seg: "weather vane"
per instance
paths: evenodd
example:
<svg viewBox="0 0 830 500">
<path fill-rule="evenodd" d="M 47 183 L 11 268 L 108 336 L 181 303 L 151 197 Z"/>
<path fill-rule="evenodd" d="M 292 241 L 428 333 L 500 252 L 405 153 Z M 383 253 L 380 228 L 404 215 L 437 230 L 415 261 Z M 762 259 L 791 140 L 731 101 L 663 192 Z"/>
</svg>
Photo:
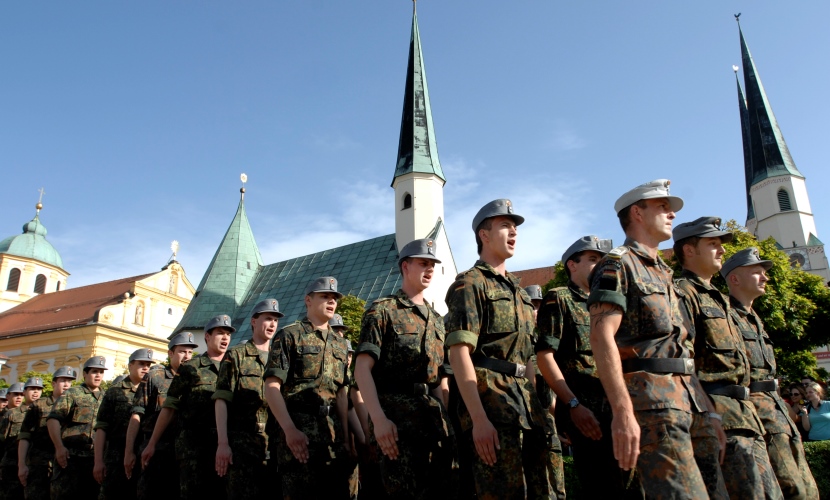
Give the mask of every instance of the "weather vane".
<svg viewBox="0 0 830 500">
<path fill-rule="evenodd" d="M 40 213 L 38 212 L 43 208 L 42 201 L 43 196 L 45 193 L 45 191 L 42 187 L 38 190 L 40 194 L 38 202 L 36 205 L 36 215 Z"/>
<path fill-rule="evenodd" d="M 736 75 L 739 70 L 739 66 L 735 65 L 732 65 L 732 67 L 733 71 Z"/>
<path fill-rule="evenodd" d="M 246 181 L 247 183 L 247 176 L 244 172 L 240 175 L 240 179 L 242 183 L 242 187 L 240 188 L 241 198 L 243 200 L 244 200 L 245 186 Z"/>
<path fill-rule="evenodd" d="M 171 260 L 176 260 L 178 249 L 179 251 L 179 243 L 177 240 L 173 240 L 171 244 L 171 249 L 173 253 Z"/>
<path fill-rule="evenodd" d="M 740 11 L 739 13 L 735 14 L 734 15 L 736 22 L 740 23 L 740 21 L 739 19 L 741 15 Z"/>
</svg>

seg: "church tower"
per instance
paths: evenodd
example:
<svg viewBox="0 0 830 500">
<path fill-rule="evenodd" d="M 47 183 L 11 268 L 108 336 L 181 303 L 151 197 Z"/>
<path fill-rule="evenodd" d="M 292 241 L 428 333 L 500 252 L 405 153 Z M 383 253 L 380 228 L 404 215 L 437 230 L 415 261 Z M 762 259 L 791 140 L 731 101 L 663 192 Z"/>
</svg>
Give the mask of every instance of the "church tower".
<svg viewBox="0 0 830 500">
<path fill-rule="evenodd" d="M 830 280 L 830 271 L 822 242 L 818 238 L 806 186 L 805 178 L 795 165 L 773 112 L 739 24 L 739 32 L 743 66 L 745 98 L 738 81 L 739 109 L 743 142 L 745 177 L 747 196 L 747 229 L 760 240 L 773 236 L 782 250 L 788 254 L 793 265 L 798 264 L 806 271 L 822 276 L 825 281 Z"/>
</svg>

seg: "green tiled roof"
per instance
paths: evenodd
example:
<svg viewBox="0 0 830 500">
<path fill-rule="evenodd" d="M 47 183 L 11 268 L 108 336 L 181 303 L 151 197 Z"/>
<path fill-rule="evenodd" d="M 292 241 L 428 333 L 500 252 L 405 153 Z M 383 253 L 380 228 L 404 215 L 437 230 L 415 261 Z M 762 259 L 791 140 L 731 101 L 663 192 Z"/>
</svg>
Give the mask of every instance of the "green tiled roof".
<svg viewBox="0 0 830 500">
<path fill-rule="evenodd" d="M 252 334 L 250 327 L 250 312 L 256 303 L 266 298 L 276 298 L 285 317 L 280 320 L 281 327 L 305 316 L 304 288 L 314 278 L 331 275 L 338 280 L 338 290 L 344 294 L 352 294 L 370 302 L 382 296 L 394 293 L 401 286 L 401 276 L 397 265 L 398 253 L 395 237 L 395 233 L 269 265 L 262 268 L 253 281 L 247 296 L 234 315 L 233 324 L 238 330 L 231 342 L 235 344 L 249 340 Z"/>
<path fill-rule="evenodd" d="M 807 243 L 807 246 L 819 246 L 823 245 L 823 244 L 814 234 L 810 233 L 809 236 Z"/>
<path fill-rule="evenodd" d="M 47 231 L 40 221 L 37 215 L 31 221 L 23 225 L 23 233 L 18 235 L 12 236 L 0 241 L 0 254 L 7 254 L 34 259 L 56 267 L 62 269 L 62 260 L 56 249 L 45 238 Z"/>
</svg>

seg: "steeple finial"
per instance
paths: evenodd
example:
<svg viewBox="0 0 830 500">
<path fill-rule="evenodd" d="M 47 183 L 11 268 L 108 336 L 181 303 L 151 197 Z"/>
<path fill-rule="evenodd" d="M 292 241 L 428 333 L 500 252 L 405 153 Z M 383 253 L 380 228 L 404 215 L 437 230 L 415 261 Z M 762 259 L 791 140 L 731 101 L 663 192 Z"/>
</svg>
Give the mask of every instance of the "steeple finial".
<svg viewBox="0 0 830 500">
<path fill-rule="evenodd" d="M 740 24 L 740 18 L 741 14 L 740 12 L 736 14 L 734 14 L 735 19 L 738 24 Z"/>
<path fill-rule="evenodd" d="M 413 13 L 416 13 L 416 8 L 417 0 L 412 0 L 413 2 Z"/>
<path fill-rule="evenodd" d="M 172 255 L 170 261 L 175 261 L 176 259 L 179 248 L 179 243 L 177 240 L 173 240 L 171 244 Z"/>
<path fill-rule="evenodd" d="M 40 194 L 38 202 L 36 205 L 36 216 L 38 216 L 41 209 L 43 208 L 42 201 L 43 196 L 45 193 L 44 189 L 42 187 L 38 190 Z"/>
<path fill-rule="evenodd" d="M 244 172 L 240 175 L 240 179 L 242 183 L 242 187 L 240 189 L 241 197 L 241 201 L 244 201 L 245 185 L 247 181 L 247 176 Z"/>
</svg>

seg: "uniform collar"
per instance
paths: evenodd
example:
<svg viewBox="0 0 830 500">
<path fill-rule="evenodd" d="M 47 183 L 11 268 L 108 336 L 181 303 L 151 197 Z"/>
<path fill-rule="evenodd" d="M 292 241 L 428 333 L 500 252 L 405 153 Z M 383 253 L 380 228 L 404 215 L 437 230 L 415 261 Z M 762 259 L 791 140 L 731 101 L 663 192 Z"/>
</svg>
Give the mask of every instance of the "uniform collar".
<svg viewBox="0 0 830 500">
<path fill-rule="evenodd" d="M 132 389 L 133 386 L 130 380 L 129 375 L 127 375 L 121 382 L 121 387 L 127 389 Z"/>
<path fill-rule="evenodd" d="M 653 265 L 662 265 L 663 267 L 667 267 L 666 265 L 659 256 L 659 252 L 656 259 L 651 257 L 647 249 L 639 242 L 629 237 L 627 237 L 624 243 L 631 251 L 647 262 Z"/>
<path fill-rule="evenodd" d="M 730 304 L 733 309 L 737 311 L 740 315 L 744 317 L 748 316 L 754 312 L 750 309 L 748 309 L 738 300 L 730 295 L 729 300 L 730 298 Z"/>
<path fill-rule="evenodd" d="M 306 315 L 304 316 L 300 322 L 303 328 L 305 333 L 311 333 L 316 331 L 320 331 L 323 336 L 323 340 L 325 337 L 328 333 L 336 334 L 331 328 L 330 326 L 327 326 L 327 330 L 323 331 L 315 328 Z"/>
<path fill-rule="evenodd" d="M 493 266 L 488 263 L 481 260 L 475 262 L 475 267 L 486 273 L 490 274 L 495 277 L 500 278 L 504 278 L 511 283 L 514 287 L 518 287 L 521 280 L 511 273 L 506 271 L 504 276 L 497 272 Z"/>
<path fill-rule="evenodd" d="M 700 276 L 693 272 L 684 268 L 681 273 L 681 277 L 685 278 L 697 286 L 703 288 L 707 290 L 716 290 L 710 283 L 706 283 Z"/>
<path fill-rule="evenodd" d="M 214 363 L 212 359 L 208 357 L 207 353 L 204 353 L 199 356 L 199 365 L 202 367 L 207 366 L 215 364 Z"/>
<path fill-rule="evenodd" d="M 253 339 L 249 339 L 245 344 L 245 354 L 248 356 L 258 356 L 260 351 L 259 350 L 253 343 Z"/>
<path fill-rule="evenodd" d="M 587 300 L 589 295 L 585 292 L 576 284 L 572 281 L 569 280 L 568 287 L 572 294 L 584 300 Z"/>
<path fill-rule="evenodd" d="M 408 296 L 401 288 L 396 292 L 395 296 L 398 301 L 399 302 L 406 307 L 409 308 L 415 307 L 415 305 Z"/>
</svg>

